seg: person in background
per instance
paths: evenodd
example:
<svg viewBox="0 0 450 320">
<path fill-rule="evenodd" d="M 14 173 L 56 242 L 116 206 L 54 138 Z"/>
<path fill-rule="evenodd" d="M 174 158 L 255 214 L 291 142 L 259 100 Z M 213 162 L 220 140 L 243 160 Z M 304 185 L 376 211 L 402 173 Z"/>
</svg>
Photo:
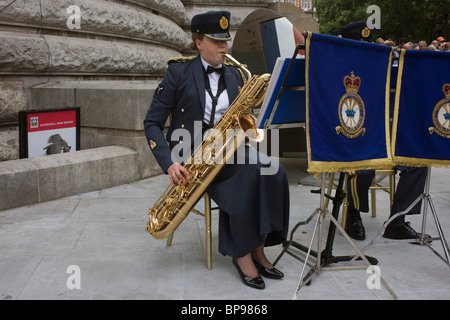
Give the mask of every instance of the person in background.
<svg viewBox="0 0 450 320">
<path fill-rule="evenodd" d="M 427 48 L 427 42 L 423 40 L 419 42 L 418 47 L 419 50 L 426 50 Z"/>
<path fill-rule="evenodd" d="M 375 174 L 375 170 L 360 170 L 348 176 L 347 186 L 348 206 L 346 225 L 345 229 L 348 235 L 354 239 L 359 240 L 364 240 L 366 236 L 360 213 L 369 211 L 368 196 L 368 192 Z M 392 207 L 390 211 L 390 217 L 405 210 L 423 193 L 428 171 L 427 167 L 416 167 L 396 166 L 395 170 L 400 171 L 400 177 L 397 186 Z M 400 215 L 389 224 L 386 229 L 383 237 L 393 239 L 416 239 L 421 237 L 421 234 L 416 232 L 405 219 L 405 215 Z M 410 214 L 419 214 L 421 207 L 421 200 L 407 213 Z"/>
</svg>

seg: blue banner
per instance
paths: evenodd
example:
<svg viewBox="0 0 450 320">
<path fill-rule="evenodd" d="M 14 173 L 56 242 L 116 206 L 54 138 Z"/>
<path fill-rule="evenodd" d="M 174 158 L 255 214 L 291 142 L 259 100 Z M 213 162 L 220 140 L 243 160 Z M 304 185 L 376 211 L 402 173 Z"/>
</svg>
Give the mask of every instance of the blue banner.
<svg viewBox="0 0 450 320">
<path fill-rule="evenodd" d="M 402 50 L 400 55 L 392 136 L 393 159 L 396 164 L 414 166 L 450 166 L 450 53 L 446 52 L 419 50 Z"/>
<path fill-rule="evenodd" d="M 348 172 L 365 169 L 387 168 L 392 166 L 392 157 L 390 143 L 389 110 L 391 70 L 393 48 L 374 44 L 331 36 L 309 33 L 306 42 L 306 129 L 309 172 L 333 172 L 337 171 Z"/>
</svg>

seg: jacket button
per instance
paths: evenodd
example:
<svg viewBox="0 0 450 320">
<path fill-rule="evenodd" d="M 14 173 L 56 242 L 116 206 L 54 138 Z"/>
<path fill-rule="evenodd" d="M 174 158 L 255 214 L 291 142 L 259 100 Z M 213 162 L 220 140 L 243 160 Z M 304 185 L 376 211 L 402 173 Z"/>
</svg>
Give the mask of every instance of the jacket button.
<svg viewBox="0 0 450 320">
<path fill-rule="evenodd" d="M 184 108 L 181 108 L 181 112 L 184 112 L 185 111 Z"/>
<path fill-rule="evenodd" d="M 184 128 L 184 124 L 183 125 L 182 123 L 181 128 Z"/>
</svg>

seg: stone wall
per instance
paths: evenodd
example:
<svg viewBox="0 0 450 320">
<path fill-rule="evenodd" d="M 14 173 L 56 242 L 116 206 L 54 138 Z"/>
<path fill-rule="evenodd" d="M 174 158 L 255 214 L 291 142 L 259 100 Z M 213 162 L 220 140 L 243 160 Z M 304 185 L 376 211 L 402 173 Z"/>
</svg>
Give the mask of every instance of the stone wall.
<svg viewBox="0 0 450 320">
<path fill-rule="evenodd" d="M 124 1 L 120 2 L 92 0 L 65 1 L 61 0 L 18 0 L 0 12 L 0 20 L 5 29 L 0 35 L 1 43 L 0 56 L 4 57 L 0 62 L 0 72 L 5 73 L 38 74 L 45 73 L 54 75 L 148 75 L 155 74 L 160 75 L 164 72 L 163 65 L 166 55 L 176 55 L 187 46 L 186 34 L 179 25 L 185 18 L 185 11 L 181 2 L 176 0 L 162 1 L 138 0 L 142 6 L 130 5 L 136 1 Z"/>
<path fill-rule="evenodd" d="M 23 83 L 20 81 L 5 81 L 0 83 L 0 161 L 10 160 L 18 158 L 19 152 L 17 125 L 18 112 L 25 109 L 27 103 L 26 96 L 23 90 Z"/>
<path fill-rule="evenodd" d="M 150 166 L 142 167 L 142 178 L 158 172 L 150 152 L 144 148 L 146 140 L 142 138 L 142 120 L 144 111 L 151 101 L 152 91 L 165 72 L 166 62 L 169 57 L 179 56 L 189 47 L 189 41 L 182 26 L 186 24 L 187 15 L 183 3 L 178 0 L 139 0 L 125 1 L 79 0 L 70 1 L 58 0 L 0 0 L 0 98 L 0 160 L 13 160 L 19 158 L 18 125 L 18 112 L 24 110 L 80 106 L 82 116 L 82 149 L 102 147 L 92 135 L 102 129 L 101 135 L 109 135 L 113 131 L 118 138 L 100 143 L 114 144 L 119 143 L 145 151 L 141 158 Z M 128 101 L 111 101 L 111 90 L 122 97 L 127 97 Z M 124 116 L 131 113 L 141 121 L 124 121 Z M 135 94 L 146 97 L 146 102 L 135 98 Z"/>
<path fill-rule="evenodd" d="M 223 1 L 140 0 L 70 0 L 0 0 L 0 110 L 0 160 L 10 160 L 19 158 L 17 113 L 23 110 L 69 107 L 81 107 L 81 149 L 95 148 L 113 144 L 122 144 L 139 150 L 141 154 L 139 165 L 144 178 L 160 172 L 148 148 L 143 133 L 142 120 L 153 96 L 153 91 L 165 72 L 167 59 L 190 54 L 189 24 L 193 15 L 210 10 L 226 9 L 232 11 L 231 31 L 235 33 L 241 21 L 252 11 L 260 7 L 267 7 L 272 1 L 265 0 Z"/>
<path fill-rule="evenodd" d="M 118 179 L 104 180 L 101 176 L 104 171 L 98 170 L 99 179 L 81 179 L 87 185 L 73 189 L 68 186 L 61 186 L 65 180 L 58 178 L 51 180 L 55 185 L 47 187 L 68 191 L 60 195 L 74 192 L 132 181 L 162 173 L 148 147 L 143 130 L 143 119 L 151 102 L 155 88 L 164 75 L 168 58 L 190 55 L 190 21 L 194 15 L 211 10 L 231 10 L 230 30 L 233 36 L 242 22 L 250 13 L 259 8 L 270 8 L 274 0 L 68 0 L 0 0 L 0 176 L 17 186 L 28 183 L 21 180 L 35 175 L 37 163 L 46 168 L 40 175 L 49 174 L 52 169 L 42 163 L 54 164 L 56 171 L 64 177 L 64 169 L 75 175 L 95 175 L 95 169 L 103 162 L 111 167 L 123 163 L 122 159 L 127 158 L 127 165 L 123 166 Z M 19 159 L 18 112 L 24 110 L 79 107 L 81 112 L 81 150 L 88 150 L 84 157 L 97 159 L 94 167 L 77 164 L 83 157 L 70 153 L 63 156 L 51 155 L 38 159 Z M 30 168 L 31 172 L 14 175 L 11 168 L 23 172 L 22 168 Z M 0 209 L 25 204 L 26 203 L 4 203 Z M 117 153 L 108 152 L 107 146 L 118 146 Z M 10 197 L 4 194 L 0 201 L 7 201 Z"/>
<path fill-rule="evenodd" d="M 0 0 L 0 180 L 4 183 L 0 197 L 2 205 L 0 210 L 127 182 L 162 173 L 148 147 L 143 130 L 143 119 L 151 101 L 154 90 L 165 73 L 168 58 L 192 54 L 189 49 L 190 37 L 189 26 L 192 16 L 197 13 L 225 8 L 232 12 L 231 30 L 235 32 L 242 18 L 256 8 L 265 7 L 273 1 L 248 0 L 238 1 L 126 0 Z M 81 107 L 81 152 L 47 156 L 39 158 L 19 159 L 18 112 L 24 110 L 58 108 Z M 20 190 L 29 189 L 29 197 L 20 196 Z M 65 179 L 69 175 L 76 178 L 77 184 L 73 186 L 73 179 Z M 113 153 L 107 146 L 118 146 Z M 37 182 L 30 186 L 30 181 Z"/>
</svg>

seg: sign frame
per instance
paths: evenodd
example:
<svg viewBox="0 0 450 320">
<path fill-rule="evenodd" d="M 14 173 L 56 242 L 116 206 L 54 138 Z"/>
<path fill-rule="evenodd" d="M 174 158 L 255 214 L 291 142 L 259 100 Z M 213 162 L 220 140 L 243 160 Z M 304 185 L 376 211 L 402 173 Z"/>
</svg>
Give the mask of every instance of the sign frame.
<svg viewBox="0 0 450 320">
<path fill-rule="evenodd" d="M 30 158 L 65 152 L 71 152 L 80 150 L 80 107 L 66 107 L 68 108 L 36 109 L 23 111 L 19 111 L 19 158 Z M 43 151 L 39 150 L 44 146 Z M 59 147 L 62 146 L 63 150 Z"/>
</svg>

